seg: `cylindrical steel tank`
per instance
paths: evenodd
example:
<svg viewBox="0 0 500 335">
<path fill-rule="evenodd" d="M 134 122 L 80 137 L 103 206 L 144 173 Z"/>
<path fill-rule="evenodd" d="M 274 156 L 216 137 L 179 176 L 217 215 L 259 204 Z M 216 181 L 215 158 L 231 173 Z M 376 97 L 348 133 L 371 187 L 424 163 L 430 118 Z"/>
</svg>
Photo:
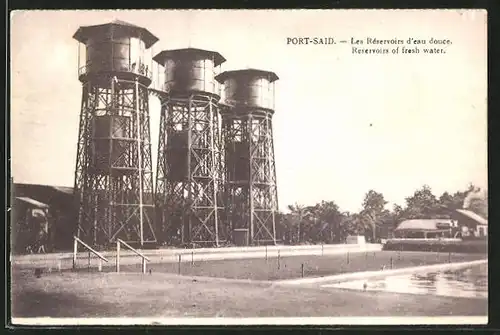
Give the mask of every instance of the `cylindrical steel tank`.
<svg viewBox="0 0 500 335">
<path fill-rule="evenodd" d="M 197 92 L 202 92 L 219 95 L 219 84 L 215 79 L 218 70 L 217 67 L 226 60 L 219 53 L 200 49 L 189 48 L 185 49 L 163 51 L 154 57 L 154 60 L 164 67 L 165 76 L 164 90 L 170 92 L 184 93 Z"/>
<path fill-rule="evenodd" d="M 100 25 L 80 27 L 73 37 L 81 43 L 85 45 L 85 57 L 79 55 L 79 72 L 80 80 L 84 80 L 85 76 L 113 72 L 119 73 L 128 72 L 138 74 L 149 78 L 151 71 L 148 67 L 151 63 L 151 58 L 146 51 L 155 43 L 159 40 L 146 29 L 121 21 L 116 20 L 110 23 Z"/>
<path fill-rule="evenodd" d="M 129 170 L 137 168 L 137 160 L 133 158 L 134 147 L 136 139 L 132 137 L 130 126 L 131 122 L 130 117 L 113 115 L 96 116 L 93 125 L 93 161 L 95 170 L 103 175 L 109 173 L 109 163 L 111 159 L 112 170 L 111 173 L 125 173 Z"/>
<path fill-rule="evenodd" d="M 113 72 L 124 72 L 145 73 L 145 62 L 144 55 L 145 43 L 138 38 L 132 37 L 114 37 L 113 39 L 96 37 L 89 39 L 86 45 L 86 74 L 92 73 Z"/>
<path fill-rule="evenodd" d="M 218 75 L 216 79 L 223 85 L 223 91 L 224 103 L 231 106 L 244 106 L 274 110 L 274 82 L 278 79 L 277 75 L 272 72 L 252 69 L 229 71 Z"/>
</svg>

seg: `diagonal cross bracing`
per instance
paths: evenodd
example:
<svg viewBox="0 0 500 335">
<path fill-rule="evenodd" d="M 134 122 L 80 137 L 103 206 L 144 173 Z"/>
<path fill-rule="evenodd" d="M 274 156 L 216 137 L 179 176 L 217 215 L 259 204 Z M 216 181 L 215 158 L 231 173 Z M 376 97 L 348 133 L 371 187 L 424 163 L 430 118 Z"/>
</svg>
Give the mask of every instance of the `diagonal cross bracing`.
<svg viewBox="0 0 500 335">
<path fill-rule="evenodd" d="M 162 240 L 169 244 L 180 244 L 199 243 L 211 245 L 217 245 L 226 238 L 219 218 L 222 211 L 222 205 L 218 197 L 221 188 L 222 168 L 220 160 L 220 141 L 218 107 L 218 97 L 212 94 L 199 92 L 182 95 L 178 94 L 173 94 L 163 97 L 160 123 L 156 185 L 155 193 L 156 197 L 157 216 L 161 221 Z"/>
</svg>

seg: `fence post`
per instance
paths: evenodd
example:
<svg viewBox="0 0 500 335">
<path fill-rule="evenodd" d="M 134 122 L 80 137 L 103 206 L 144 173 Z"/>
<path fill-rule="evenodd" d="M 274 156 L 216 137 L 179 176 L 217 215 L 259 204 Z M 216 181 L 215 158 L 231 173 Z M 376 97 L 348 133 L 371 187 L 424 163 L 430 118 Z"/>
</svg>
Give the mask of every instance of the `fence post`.
<svg viewBox="0 0 500 335">
<path fill-rule="evenodd" d="M 304 265 L 302 262 L 301 267 L 301 275 L 303 279 L 304 276 Z"/>
<path fill-rule="evenodd" d="M 100 257 L 98 260 L 98 271 L 101 272 L 102 270 L 102 260 Z"/>
<path fill-rule="evenodd" d="M 179 254 L 178 257 L 178 273 L 180 276 L 181 272 L 181 254 Z"/>
<path fill-rule="evenodd" d="M 194 252 L 193 250 L 191 254 L 193 255 L 191 255 L 192 257 L 191 261 L 191 265 L 194 265 Z"/>
<path fill-rule="evenodd" d="M 76 238 L 74 240 L 73 257 L 73 269 L 76 269 L 77 257 L 78 242 Z"/>
<path fill-rule="evenodd" d="M 59 273 L 60 272 L 62 271 L 62 266 L 61 262 L 62 263 L 60 258 L 59 258 L 57 264 Z"/>
<path fill-rule="evenodd" d="M 349 251 L 347 251 L 347 264 L 349 264 Z"/>
<path fill-rule="evenodd" d="M 146 260 L 143 256 L 142 258 L 142 270 L 143 274 L 146 274 Z"/>
<path fill-rule="evenodd" d="M 90 272 L 91 260 L 91 253 L 89 250 L 88 255 L 88 269 Z"/>
<path fill-rule="evenodd" d="M 280 268 L 280 250 L 278 250 L 278 271 Z"/>
<path fill-rule="evenodd" d="M 265 259 L 267 262 L 268 258 L 268 249 L 266 244 L 265 249 Z"/>
<path fill-rule="evenodd" d="M 391 256 L 390 261 L 390 269 L 394 268 L 393 267 L 393 259 Z"/>
<path fill-rule="evenodd" d="M 116 263 L 116 272 L 119 273 L 120 271 L 120 243 L 117 239 L 117 246 Z"/>
<path fill-rule="evenodd" d="M 448 263 L 451 263 L 451 251 L 449 251 L 448 258 Z"/>
</svg>

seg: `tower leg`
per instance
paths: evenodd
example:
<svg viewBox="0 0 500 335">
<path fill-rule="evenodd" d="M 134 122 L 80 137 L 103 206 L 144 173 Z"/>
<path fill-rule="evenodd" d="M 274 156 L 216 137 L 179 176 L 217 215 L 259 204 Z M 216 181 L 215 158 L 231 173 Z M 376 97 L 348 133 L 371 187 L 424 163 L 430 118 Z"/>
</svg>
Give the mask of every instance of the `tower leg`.
<svg viewBox="0 0 500 335">
<path fill-rule="evenodd" d="M 154 213 L 151 152 L 148 95 L 147 87 L 137 81 L 133 82 L 117 79 L 116 77 L 86 82 L 83 89 L 82 104 L 75 179 L 75 188 L 79 201 L 79 213 L 78 232 L 83 241 L 97 247 L 105 247 L 115 242 L 117 238 L 142 246 L 145 242 L 156 242 L 154 227 Z"/>
<path fill-rule="evenodd" d="M 277 211 L 277 193 L 272 128 L 271 113 L 261 110 L 232 111 L 224 111 L 223 118 L 223 129 L 226 159 L 226 191 L 228 202 L 227 206 L 230 210 L 231 228 L 243 228 L 248 230 L 248 239 L 250 244 L 276 244 L 275 216 Z"/>
<path fill-rule="evenodd" d="M 156 191 L 157 207 L 162 208 L 161 213 L 164 237 L 170 243 L 213 245 L 218 245 L 221 238 L 219 215 L 221 208 L 218 192 L 220 185 L 221 168 L 219 151 L 220 145 L 220 138 L 218 128 L 217 100 L 213 96 L 200 94 L 184 96 L 172 96 L 166 101 L 162 110 L 159 136 L 157 186 Z"/>
</svg>

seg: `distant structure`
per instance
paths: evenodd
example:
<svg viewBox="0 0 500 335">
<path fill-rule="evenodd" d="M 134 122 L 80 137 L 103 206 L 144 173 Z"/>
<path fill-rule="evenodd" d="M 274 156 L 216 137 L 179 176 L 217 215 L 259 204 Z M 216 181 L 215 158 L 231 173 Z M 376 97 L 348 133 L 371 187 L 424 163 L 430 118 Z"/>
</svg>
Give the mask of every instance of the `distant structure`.
<svg viewBox="0 0 500 335">
<path fill-rule="evenodd" d="M 225 163 L 226 169 L 225 173 L 226 209 L 233 241 L 243 239 L 245 244 L 276 244 L 275 216 L 278 209 L 275 165 L 272 124 L 272 117 L 274 113 L 274 84 L 278 77 L 274 72 L 252 69 L 223 72 L 215 78 L 225 86 L 221 110 Z"/>
<path fill-rule="evenodd" d="M 149 48 L 159 40 L 146 29 L 121 21 L 114 21 L 107 24 L 80 27 L 73 37 L 79 42 L 79 56 L 80 44 L 84 45 L 86 55 L 83 66 L 79 67 L 79 79 L 82 84 L 82 100 L 79 130 L 74 192 L 79 202 L 78 234 L 81 239 L 94 246 L 104 247 L 113 242 L 118 238 L 142 247 L 145 243 L 155 243 L 153 189 L 148 96 L 148 87 L 151 83 L 148 56 Z"/>
<path fill-rule="evenodd" d="M 227 237 L 221 222 L 223 188 L 222 183 L 223 171 L 218 106 L 220 98 L 219 91 L 220 86 L 215 77 L 225 59 L 217 52 L 191 48 L 162 51 L 153 59 L 165 68 L 165 82 L 159 95 L 162 104 L 160 120 L 157 172 L 155 196 L 158 215 L 162 228 L 162 239 L 169 244 L 193 244 L 211 246 L 217 246 Z"/>
</svg>

